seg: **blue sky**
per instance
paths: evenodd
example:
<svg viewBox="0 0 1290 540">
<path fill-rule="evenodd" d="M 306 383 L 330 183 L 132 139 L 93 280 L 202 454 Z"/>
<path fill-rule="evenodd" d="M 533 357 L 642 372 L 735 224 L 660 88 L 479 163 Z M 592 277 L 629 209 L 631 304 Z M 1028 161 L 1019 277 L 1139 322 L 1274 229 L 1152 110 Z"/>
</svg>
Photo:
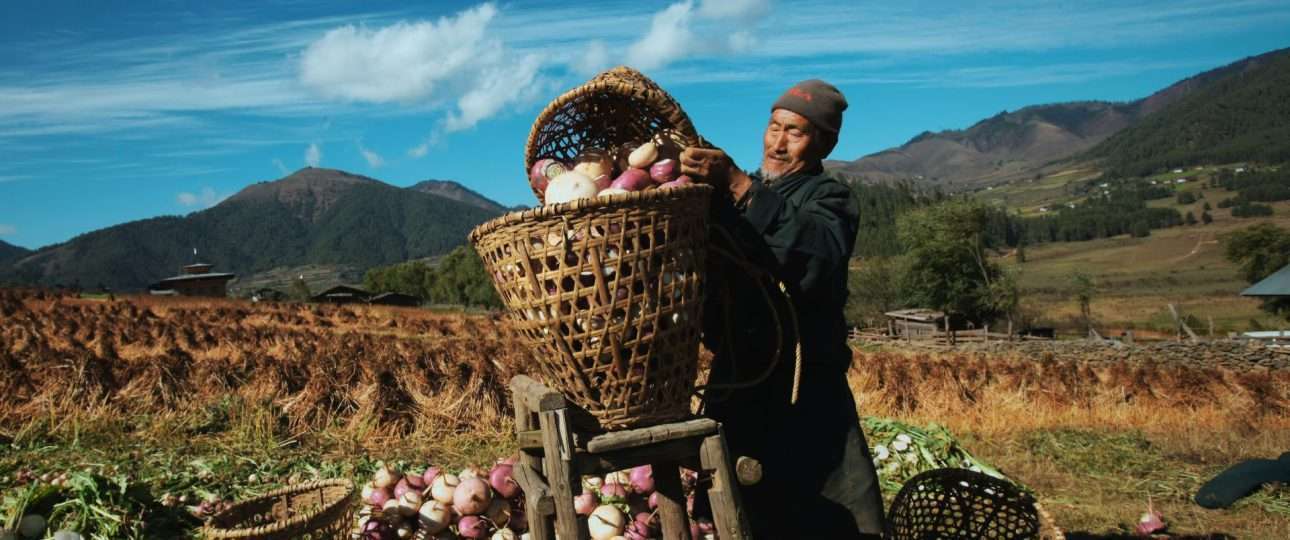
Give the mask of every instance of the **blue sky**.
<svg viewBox="0 0 1290 540">
<path fill-rule="evenodd" d="M 933 2 L 783 1 L 778 0 L 425 2 L 132 2 L 54 1 L 0 3 L 0 239 L 32 249 L 127 220 L 200 211 L 254 182 L 276 179 L 307 164 L 343 169 L 404 186 L 429 178 L 456 180 L 506 204 L 534 204 L 523 175 L 523 145 L 533 118 L 548 101 L 603 68 L 625 63 L 640 68 L 678 98 L 706 137 L 724 148 L 745 168 L 756 168 L 768 105 L 793 81 L 819 77 L 839 85 L 851 103 L 834 159 L 852 159 L 902 143 L 922 131 L 961 128 L 995 113 L 1034 104 L 1083 99 L 1131 100 L 1198 72 L 1290 44 L 1290 2 L 1266 0 Z"/>
</svg>

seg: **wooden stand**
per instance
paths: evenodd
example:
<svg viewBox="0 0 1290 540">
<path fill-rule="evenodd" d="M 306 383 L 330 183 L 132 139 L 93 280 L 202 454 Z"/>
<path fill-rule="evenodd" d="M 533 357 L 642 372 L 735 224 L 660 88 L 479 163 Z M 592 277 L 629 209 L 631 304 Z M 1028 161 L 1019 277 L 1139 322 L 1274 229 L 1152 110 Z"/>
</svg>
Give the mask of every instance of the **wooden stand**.
<svg viewBox="0 0 1290 540">
<path fill-rule="evenodd" d="M 581 478 L 645 464 L 652 464 L 658 496 L 658 511 L 664 539 L 690 540 L 690 531 L 678 468 L 683 465 L 711 475 L 711 486 L 708 491 L 718 538 L 722 540 L 743 540 L 749 538 L 747 519 L 742 513 L 736 480 L 720 425 L 712 419 L 700 418 L 643 428 L 588 435 L 575 429 L 570 419 L 580 411 L 567 403 L 563 395 L 524 375 L 512 378 L 510 387 L 515 408 L 517 437 L 521 451 L 520 460 L 515 467 L 515 477 L 525 492 L 525 511 L 533 540 L 583 540 L 589 538 L 586 522 L 574 514 L 573 497 L 581 492 Z M 760 473 L 756 462 L 741 460 L 739 468 L 746 483 L 753 483 Z"/>
</svg>

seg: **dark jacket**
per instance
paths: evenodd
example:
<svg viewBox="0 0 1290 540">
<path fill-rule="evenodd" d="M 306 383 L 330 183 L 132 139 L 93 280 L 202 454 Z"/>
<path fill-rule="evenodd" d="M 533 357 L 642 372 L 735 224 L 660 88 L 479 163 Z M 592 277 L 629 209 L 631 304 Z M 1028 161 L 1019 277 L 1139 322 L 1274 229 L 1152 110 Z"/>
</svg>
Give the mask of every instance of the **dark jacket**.
<svg viewBox="0 0 1290 540">
<path fill-rule="evenodd" d="M 858 208 L 848 186 L 816 170 L 786 176 L 767 187 L 755 173 L 746 206 L 738 209 L 727 199 L 713 202 L 713 223 L 729 234 L 715 234 L 709 265 L 709 290 L 704 319 L 704 344 L 715 353 L 710 383 L 745 382 L 767 372 L 778 344 L 778 362 L 760 384 L 739 390 L 709 390 L 705 412 L 723 423 L 732 455 L 753 457 L 763 462 L 763 482 L 740 490 L 757 538 L 858 538 L 882 532 L 881 500 L 874 468 L 860 428 L 855 403 L 845 378 L 852 359 L 843 312 L 847 297 L 847 271 L 858 228 Z M 794 325 L 800 334 L 802 361 L 798 403 L 790 404 L 797 338 Z M 777 282 L 785 284 L 792 305 L 786 304 Z M 748 262 L 738 264 L 718 249 Z"/>
</svg>

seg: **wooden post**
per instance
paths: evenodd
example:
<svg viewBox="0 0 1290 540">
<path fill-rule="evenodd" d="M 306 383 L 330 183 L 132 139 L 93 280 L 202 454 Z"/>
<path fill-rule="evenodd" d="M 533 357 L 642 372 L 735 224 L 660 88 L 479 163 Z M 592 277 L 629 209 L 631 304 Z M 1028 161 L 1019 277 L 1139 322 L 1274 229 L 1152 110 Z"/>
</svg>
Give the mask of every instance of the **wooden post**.
<svg viewBox="0 0 1290 540">
<path fill-rule="evenodd" d="M 1008 341 L 1012 341 L 1014 337 L 1013 320 L 1012 322 L 1011 317 L 1008 322 Z"/>
<path fill-rule="evenodd" d="M 525 513 L 528 518 L 532 540 L 555 540 L 554 524 L 542 510 L 540 503 L 541 494 L 537 493 L 529 486 L 525 486 Z M 512 398 L 514 402 L 515 418 L 517 432 L 524 432 L 531 431 L 536 428 L 532 412 L 528 407 L 525 398 L 517 393 L 513 393 Z M 522 450 L 520 454 L 520 464 L 532 471 L 539 472 L 543 471 L 540 459 L 528 451 Z"/>
<path fill-rule="evenodd" d="M 723 432 L 719 427 L 718 434 L 706 437 L 700 445 L 700 458 L 703 469 L 713 471 L 712 484 L 708 491 L 712 506 L 714 520 L 717 531 L 717 537 L 723 540 L 745 540 L 750 529 L 747 517 L 743 512 L 738 485 L 732 471 L 731 463 L 724 440 Z"/>
<path fill-rule="evenodd" d="M 673 461 L 659 461 L 652 464 L 653 474 L 659 496 L 657 502 L 661 528 L 664 538 L 679 540 L 691 540 L 689 523 L 686 511 L 685 498 L 679 475 L 679 465 Z"/>
<path fill-rule="evenodd" d="M 1125 333 L 1125 343 L 1130 344 L 1134 344 L 1134 335 L 1133 330 L 1127 330 Z"/>
<path fill-rule="evenodd" d="M 556 502 L 556 533 L 563 539 L 583 539 L 589 536 L 585 522 L 580 522 L 573 508 L 573 486 L 580 485 L 580 480 L 572 468 L 571 461 L 575 451 L 567 420 L 566 409 L 539 412 L 539 419 L 543 435 L 544 459 L 545 470 L 551 489 L 551 493 Z"/>
<path fill-rule="evenodd" d="M 983 335 L 983 341 L 987 343 L 989 342 L 989 325 L 988 323 L 983 326 L 984 330 Z"/>
<path fill-rule="evenodd" d="M 1215 327 L 1212 315 L 1207 316 L 1208 320 L 1208 336 L 1210 339 L 1214 339 Z"/>
</svg>

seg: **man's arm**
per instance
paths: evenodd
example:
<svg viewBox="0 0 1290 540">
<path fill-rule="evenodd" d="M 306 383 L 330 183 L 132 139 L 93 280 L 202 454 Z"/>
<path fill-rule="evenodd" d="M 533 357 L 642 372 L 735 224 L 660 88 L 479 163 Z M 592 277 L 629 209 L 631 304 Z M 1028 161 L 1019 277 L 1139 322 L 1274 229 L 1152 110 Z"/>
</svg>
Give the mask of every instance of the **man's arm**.
<svg viewBox="0 0 1290 540">
<path fill-rule="evenodd" d="M 837 181 L 829 181 L 822 184 L 799 205 L 788 200 L 774 190 L 755 182 L 750 186 L 751 194 L 741 217 L 753 231 L 758 234 L 774 258 L 772 271 L 779 279 L 798 286 L 807 299 L 827 300 L 829 295 L 836 294 L 827 278 L 840 265 L 845 265 L 855 239 L 858 211 L 848 188 Z"/>
</svg>

